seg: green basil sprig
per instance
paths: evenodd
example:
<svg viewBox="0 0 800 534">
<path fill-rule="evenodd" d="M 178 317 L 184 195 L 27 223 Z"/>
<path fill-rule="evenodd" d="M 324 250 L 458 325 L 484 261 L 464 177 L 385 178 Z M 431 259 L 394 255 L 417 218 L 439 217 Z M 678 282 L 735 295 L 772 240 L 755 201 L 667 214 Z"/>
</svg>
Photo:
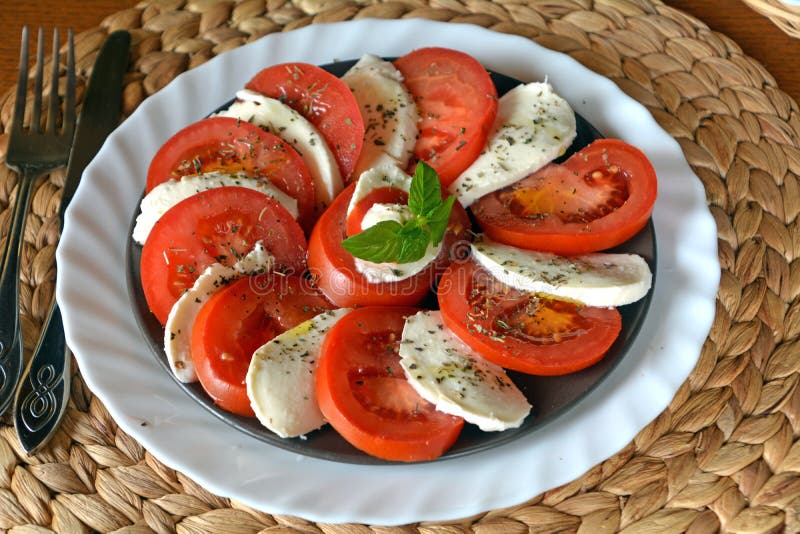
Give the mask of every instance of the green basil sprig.
<svg viewBox="0 0 800 534">
<path fill-rule="evenodd" d="M 382 221 L 363 231 L 344 240 L 341 245 L 355 257 L 377 263 L 393 262 L 407 263 L 419 260 L 424 256 L 430 242 L 435 246 L 441 241 L 446 231 L 455 197 L 451 195 L 443 201 L 441 197 L 441 187 L 436 170 L 423 162 L 419 162 L 411 182 L 408 200 L 408 208 L 414 216 L 402 224 L 395 221 Z"/>
</svg>

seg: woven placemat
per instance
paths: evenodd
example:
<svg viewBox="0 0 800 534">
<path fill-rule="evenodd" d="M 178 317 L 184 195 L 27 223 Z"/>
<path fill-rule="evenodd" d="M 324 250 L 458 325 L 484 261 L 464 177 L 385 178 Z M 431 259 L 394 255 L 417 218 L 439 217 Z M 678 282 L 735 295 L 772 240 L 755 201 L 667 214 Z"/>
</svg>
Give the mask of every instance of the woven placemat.
<svg viewBox="0 0 800 534">
<path fill-rule="evenodd" d="M 107 532 L 312 532 L 338 533 L 583 532 L 800 532 L 800 376 L 800 233 L 797 228 L 800 209 L 800 120 L 797 104 L 779 89 L 768 72 L 730 40 L 685 14 L 652 0 L 551 0 L 545 1 L 409 0 L 378 3 L 347 0 L 244 0 L 236 3 L 207 0 L 159 0 L 111 15 L 97 28 L 75 36 L 82 81 L 108 31 L 123 28 L 133 33 L 133 58 L 124 95 L 126 114 L 182 71 L 263 35 L 316 23 L 367 17 L 393 18 L 424 17 L 442 21 L 466 22 L 530 38 L 543 45 L 569 54 L 614 82 L 648 108 L 664 129 L 676 138 L 706 189 L 709 207 L 719 227 L 719 251 L 722 273 L 714 324 L 693 372 L 668 408 L 626 447 L 573 482 L 540 495 L 521 505 L 454 522 L 396 527 L 315 524 L 299 518 L 265 514 L 209 493 L 185 476 L 165 467 L 118 427 L 75 372 L 70 405 L 61 430 L 42 453 L 25 457 L 9 424 L 0 425 L 0 528 L 21 532 Z M 56 211 L 64 172 L 57 172 L 42 183 L 35 194 L 23 258 L 21 300 L 23 335 L 32 346 L 54 291 L 57 230 Z M 5 239 L 17 179 L 3 164 L 0 168 L 0 234 Z M 13 97 L 10 89 L 0 100 L 1 131 L 8 131 Z M 5 158 L 5 135 L 1 136 L 0 158 Z"/>
<path fill-rule="evenodd" d="M 783 2 L 779 0 L 743 0 L 743 2 L 759 13 L 770 19 L 774 23 L 783 31 L 792 37 L 800 38 L 800 5 L 791 5 L 787 2 Z"/>
</svg>

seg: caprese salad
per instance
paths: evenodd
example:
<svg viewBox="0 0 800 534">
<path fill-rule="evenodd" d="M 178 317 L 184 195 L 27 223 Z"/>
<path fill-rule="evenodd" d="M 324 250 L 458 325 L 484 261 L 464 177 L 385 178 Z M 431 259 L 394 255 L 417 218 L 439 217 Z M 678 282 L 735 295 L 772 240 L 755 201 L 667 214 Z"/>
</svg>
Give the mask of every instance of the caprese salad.
<svg viewBox="0 0 800 534">
<path fill-rule="evenodd" d="M 546 82 L 520 84 L 500 97 L 486 69 L 470 55 L 447 48 L 422 48 L 390 62 L 366 53 L 342 78 L 307 63 L 271 65 L 254 76 L 229 107 L 174 134 L 154 156 L 132 237 L 141 247 L 141 286 L 148 308 L 163 327 L 165 353 L 174 376 L 183 383 L 198 382 L 218 406 L 234 414 L 253 417 L 280 438 L 304 436 L 328 423 L 358 450 L 385 460 L 408 462 L 437 459 L 455 442 L 466 422 L 490 433 L 520 427 L 532 407 L 505 370 L 548 376 L 576 372 L 600 361 L 621 332 L 620 307 L 641 300 L 650 290 L 653 276 L 644 258 L 607 252 L 640 232 L 650 217 L 658 188 L 653 167 L 639 150 L 619 140 L 599 139 L 557 164 L 576 137 L 576 116 L 566 101 Z"/>
</svg>

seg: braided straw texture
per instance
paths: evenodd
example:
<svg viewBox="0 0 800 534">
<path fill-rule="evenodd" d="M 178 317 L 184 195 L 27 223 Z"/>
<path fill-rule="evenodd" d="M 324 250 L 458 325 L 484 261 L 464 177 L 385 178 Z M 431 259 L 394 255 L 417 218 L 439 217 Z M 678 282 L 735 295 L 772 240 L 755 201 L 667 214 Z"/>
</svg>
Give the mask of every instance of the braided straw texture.
<svg viewBox="0 0 800 534">
<path fill-rule="evenodd" d="M 767 17 L 771 20 L 782 30 L 789 35 L 796 38 L 800 38 L 800 6 L 794 6 L 788 5 L 777 0 L 744 0 L 742 1 L 756 11 Z"/>
<path fill-rule="evenodd" d="M 180 473 L 166 468 L 119 428 L 75 372 L 70 405 L 61 429 L 44 452 L 27 458 L 9 425 L 0 425 L 0 528 L 18 532 L 219 532 L 388 533 L 647 532 L 800 532 L 800 276 L 798 216 L 800 207 L 800 119 L 796 102 L 779 90 L 770 74 L 727 37 L 713 32 L 697 20 L 652 0 L 550 0 L 546 1 L 406 0 L 377 3 L 348 0 L 249 0 L 221 2 L 209 0 L 157 0 L 114 14 L 76 39 L 79 74 L 84 79 L 107 32 L 123 28 L 133 33 L 133 57 L 124 94 L 126 115 L 182 71 L 263 35 L 316 23 L 366 17 L 396 18 L 417 17 L 470 23 L 523 36 L 570 55 L 614 82 L 649 109 L 664 129 L 679 141 L 686 157 L 705 186 L 709 207 L 719 228 L 719 255 L 722 271 L 714 324 L 693 373 L 680 389 L 669 407 L 625 448 L 572 483 L 551 490 L 519 506 L 445 524 L 421 524 L 395 528 L 317 524 L 293 517 L 268 515 L 211 494 Z M 37 188 L 27 229 L 22 274 L 22 322 L 25 340 L 32 346 L 54 289 L 57 223 L 54 219 L 64 173 L 56 171 Z M 16 176 L 0 165 L 0 233 L 4 240 L 15 192 Z M 8 131 L 13 97 L 10 91 L 0 98 L 0 123 Z"/>
</svg>

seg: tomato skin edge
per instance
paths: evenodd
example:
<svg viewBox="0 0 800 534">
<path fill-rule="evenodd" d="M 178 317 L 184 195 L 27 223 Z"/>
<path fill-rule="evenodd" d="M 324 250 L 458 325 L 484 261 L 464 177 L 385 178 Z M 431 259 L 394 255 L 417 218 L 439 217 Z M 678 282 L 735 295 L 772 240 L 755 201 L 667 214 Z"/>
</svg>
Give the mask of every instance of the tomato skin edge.
<svg viewBox="0 0 800 534">
<path fill-rule="evenodd" d="M 373 421 L 368 420 L 357 421 L 358 412 L 352 412 L 352 400 L 349 395 L 349 390 L 337 396 L 333 389 L 347 387 L 342 384 L 348 369 L 341 367 L 349 338 L 349 323 L 369 323 L 366 327 L 368 332 L 372 324 L 381 322 L 381 317 L 389 317 L 389 323 L 398 322 L 398 317 L 413 315 L 419 309 L 408 307 L 371 306 L 355 310 L 333 327 L 323 341 L 319 358 L 316 383 L 316 393 L 320 409 L 329 422 L 350 444 L 368 454 L 387 461 L 411 462 L 426 461 L 436 459 L 449 449 L 459 436 L 464 423 L 463 419 L 439 413 L 449 424 L 444 427 L 440 424 L 435 424 L 435 431 L 424 436 L 399 432 L 392 436 L 392 429 L 389 425 L 379 432 L 370 432 L 368 428 Z M 398 337 L 403 329 L 395 325 Z"/>
<path fill-rule="evenodd" d="M 315 215 L 315 187 L 308 169 L 300 154 L 283 139 L 249 122 L 229 117 L 216 116 L 200 120 L 185 127 L 173 135 L 161 146 L 152 159 L 147 172 L 145 193 L 150 193 L 153 188 L 169 180 L 212 171 L 227 174 L 243 172 L 251 178 L 269 183 L 297 201 L 298 221 L 305 230 L 310 231 Z M 241 149 L 245 144 L 251 147 L 249 154 L 237 160 L 252 167 L 230 169 L 225 167 L 218 169 L 209 161 L 203 161 L 201 157 L 210 151 L 220 155 L 217 151 L 226 146 L 232 151 L 234 146 Z M 189 169 L 182 169 L 181 164 L 191 157 L 198 157 L 197 165 Z M 275 169 L 276 153 L 282 163 L 280 171 Z"/>
<path fill-rule="evenodd" d="M 461 298 L 460 290 L 466 287 L 461 285 L 469 275 L 464 277 L 462 265 L 452 264 L 443 275 L 437 296 L 444 324 L 460 339 L 486 359 L 507 369 L 538 376 L 558 376 L 572 373 L 587 368 L 602 360 L 619 336 L 622 325 L 621 316 L 615 308 L 584 308 L 588 314 L 596 318 L 590 337 L 586 334 L 549 345 L 528 345 L 518 340 L 497 341 L 485 334 L 473 333 L 466 319 L 469 309 L 466 299 Z M 458 268 L 461 272 L 455 273 Z"/>
<path fill-rule="evenodd" d="M 347 183 L 359 157 L 363 144 L 365 127 L 358 103 L 347 84 L 341 79 L 317 65 L 301 62 L 288 62 L 267 67 L 255 74 L 245 86 L 245 88 L 282 101 L 309 120 L 318 130 L 333 153 L 342 176 L 342 180 Z M 308 93 L 308 87 L 315 87 L 332 98 L 333 102 L 329 102 L 327 111 L 320 112 L 307 102 L 309 109 L 304 109 L 303 100 L 307 99 L 311 102 L 323 101 L 325 99 Z M 339 121 L 342 112 L 346 117 Z"/>
<path fill-rule="evenodd" d="M 190 348 L 198 379 L 206 393 L 223 409 L 243 416 L 255 416 L 246 387 L 246 377 L 253 354 L 259 348 L 279 335 L 331 307 L 329 303 L 303 277 L 290 275 L 282 276 L 270 273 L 240 277 L 223 285 L 201 306 L 192 330 Z"/>
<path fill-rule="evenodd" d="M 347 441 L 359 450 L 377 458 L 388 461 L 407 462 L 418 462 L 435 460 L 444 454 L 456 441 L 463 427 L 463 423 L 443 439 L 437 439 L 439 445 L 423 452 L 419 452 L 417 444 L 405 443 L 382 436 L 368 433 L 348 419 L 343 418 L 338 420 L 334 428 L 341 434 L 348 435 Z M 316 388 L 317 398 L 321 411 L 330 422 L 330 414 L 338 410 L 336 401 L 331 392 L 329 384 L 323 380 L 318 380 Z M 353 441 L 360 443 L 356 446 Z M 392 450 L 388 453 L 384 451 Z"/>
<path fill-rule="evenodd" d="M 155 225 L 143 247 L 140 262 L 140 273 L 142 288 L 148 307 L 162 324 L 166 324 L 170 310 L 180 295 L 172 290 L 169 278 L 174 275 L 172 264 L 164 258 L 168 250 L 192 252 L 196 276 L 181 289 L 189 288 L 204 269 L 214 262 L 221 262 L 206 250 L 197 229 L 199 223 L 208 212 L 209 206 L 215 209 L 222 203 L 221 211 L 238 217 L 252 215 L 254 220 L 260 220 L 259 231 L 249 235 L 253 245 L 260 240 L 275 258 L 278 266 L 298 273 L 306 270 L 307 245 L 302 229 L 287 210 L 274 199 L 259 191 L 235 186 L 229 186 L 209 190 L 184 199 L 166 212 Z M 227 258 L 227 266 L 233 265 L 234 257 Z M 250 248 L 240 251 L 243 255 L 250 252 Z"/>
<path fill-rule="evenodd" d="M 202 307 L 193 325 L 190 350 L 198 379 L 203 389 L 212 399 L 217 406 L 229 412 L 246 417 L 255 417 L 255 413 L 252 408 L 245 387 L 237 388 L 217 377 L 217 373 L 213 368 L 210 358 L 205 355 L 205 338 L 211 334 L 210 329 L 207 324 L 211 317 L 209 311 L 223 296 L 222 292 L 217 292 Z"/>
<path fill-rule="evenodd" d="M 578 255 L 610 249 L 629 240 L 645 227 L 652 213 L 657 195 L 657 177 L 651 162 L 639 149 L 618 139 L 598 139 L 569 158 L 561 166 L 577 173 L 581 172 L 584 163 L 608 156 L 608 163 L 618 165 L 631 172 L 633 177 L 629 182 L 629 198 L 622 206 L 605 216 L 586 224 L 570 223 L 544 228 L 530 225 L 504 208 L 494 193 L 482 197 L 471 208 L 481 230 L 493 240 L 521 248 L 550 252 L 562 255 Z"/>
<path fill-rule="evenodd" d="M 486 344 L 476 337 L 468 335 L 465 330 L 463 319 L 459 320 L 446 311 L 442 310 L 443 323 L 461 340 L 475 350 L 482 354 L 484 358 L 507 369 L 537 376 L 560 376 L 577 372 L 592 366 L 602 360 L 607 355 L 607 350 L 596 353 L 595 357 L 583 360 L 580 364 L 551 366 L 544 364 L 535 365 L 527 364 L 513 357 L 498 357 L 496 352 L 488 349 Z"/>
<path fill-rule="evenodd" d="M 473 56 L 454 49 L 438 47 L 422 47 L 396 59 L 393 63 L 403 76 L 404 82 L 414 98 L 420 115 L 420 129 L 412 160 L 406 171 L 412 174 L 417 161 L 425 161 L 436 170 L 443 187 L 447 187 L 475 160 L 484 148 L 497 116 L 498 98 L 496 87 L 485 67 Z M 446 75 L 451 76 L 451 80 L 446 86 L 450 94 L 443 98 L 441 83 L 434 92 L 429 91 L 429 78 L 437 78 Z M 442 118 L 436 101 L 447 101 L 446 117 Z M 455 136 L 442 146 L 441 137 Z M 459 132 L 447 131 L 456 126 L 463 126 Z M 469 116 L 469 123 L 457 122 Z M 459 112 L 464 116 L 455 119 Z"/>
</svg>

